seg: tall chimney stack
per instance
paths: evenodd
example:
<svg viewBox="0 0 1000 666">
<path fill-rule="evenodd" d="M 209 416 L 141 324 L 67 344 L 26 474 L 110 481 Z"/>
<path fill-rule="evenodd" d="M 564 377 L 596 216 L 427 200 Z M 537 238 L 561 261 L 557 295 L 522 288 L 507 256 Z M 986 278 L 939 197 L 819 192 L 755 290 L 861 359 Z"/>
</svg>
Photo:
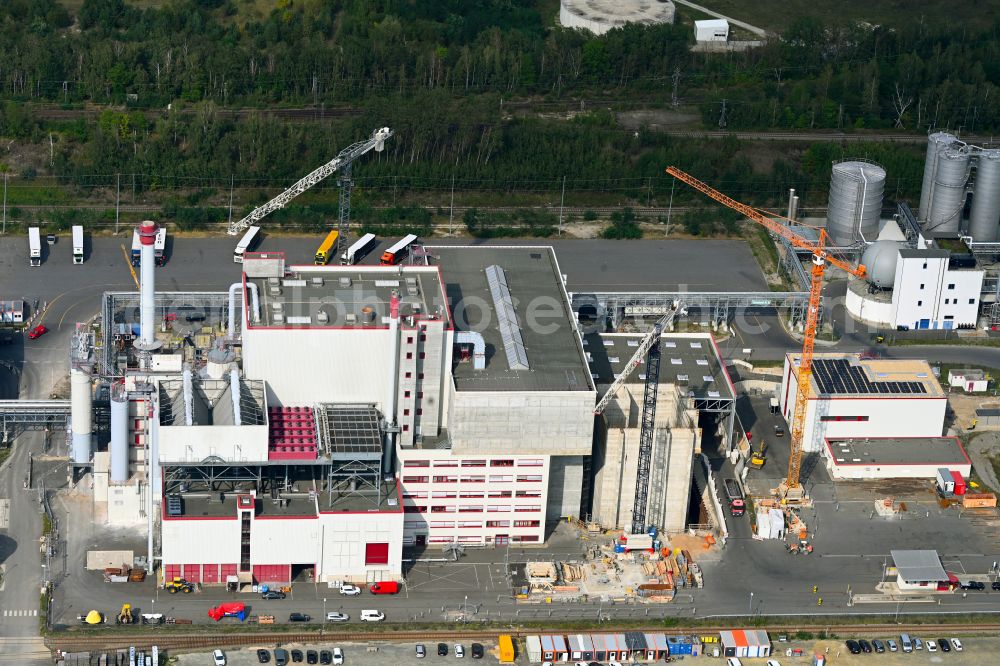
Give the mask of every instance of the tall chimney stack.
<svg viewBox="0 0 1000 666">
<path fill-rule="evenodd" d="M 139 238 L 141 246 L 140 263 L 140 336 L 135 346 L 142 351 L 151 351 L 157 349 L 160 345 L 155 336 L 155 259 L 154 246 L 158 228 L 155 222 L 146 220 L 141 223 L 139 229 Z"/>
</svg>

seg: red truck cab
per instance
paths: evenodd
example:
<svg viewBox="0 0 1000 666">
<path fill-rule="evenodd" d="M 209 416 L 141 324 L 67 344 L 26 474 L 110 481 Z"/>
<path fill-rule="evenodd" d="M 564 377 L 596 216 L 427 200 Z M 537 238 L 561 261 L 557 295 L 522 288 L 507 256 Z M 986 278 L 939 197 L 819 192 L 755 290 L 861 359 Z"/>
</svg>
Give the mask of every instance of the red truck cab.
<svg viewBox="0 0 1000 666">
<path fill-rule="evenodd" d="M 731 515 L 735 517 L 739 517 L 744 515 L 745 511 L 745 501 L 742 499 L 735 499 L 730 501 L 730 505 Z"/>
<path fill-rule="evenodd" d="M 398 582 L 392 581 L 386 581 L 384 582 L 374 583 L 369 586 L 369 591 L 373 594 L 395 594 L 399 592 L 399 586 Z"/>
</svg>

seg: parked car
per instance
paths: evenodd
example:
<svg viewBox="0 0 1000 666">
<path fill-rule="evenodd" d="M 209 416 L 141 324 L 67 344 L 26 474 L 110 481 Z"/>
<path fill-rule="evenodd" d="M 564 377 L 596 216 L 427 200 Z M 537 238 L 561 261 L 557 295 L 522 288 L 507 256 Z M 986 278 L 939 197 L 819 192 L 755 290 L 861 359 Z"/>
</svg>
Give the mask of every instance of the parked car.
<svg viewBox="0 0 1000 666">
<path fill-rule="evenodd" d="M 291 652 L 291 659 L 293 663 L 301 663 L 303 660 L 303 652 L 298 649 L 292 649 Z"/>
<path fill-rule="evenodd" d="M 951 652 L 951 645 L 947 639 L 942 638 L 937 640 L 938 646 L 942 652 Z"/>
<path fill-rule="evenodd" d="M 215 666 L 226 666 L 226 657 L 224 653 L 221 649 L 215 649 L 213 652 L 213 658 Z"/>
<path fill-rule="evenodd" d="M 326 665 L 330 665 L 332 662 L 332 653 L 328 650 L 322 650 L 320 653 L 320 663 Z"/>
<path fill-rule="evenodd" d="M 456 644 L 454 649 L 456 658 L 464 658 L 465 655 L 464 646 L 460 644 Z"/>
<path fill-rule="evenodd" d="M 344 655 L 342 649 L 336 646 L 333 650 L 333 666 L 342 666 L 344 663 Z"/>
<path fill-rule="evenodd" d="M 923 641 L 920 639 L 915 637 L 913 640 L 913 644 L 914 650 L 922 650 L 923 648 Z"/>
<path fill-rule="evenodd" d="M 1000 591 L 1000 580 L 991 583 L 991 589 L 995 591 Z"/>
<path fill-rule="evenodd" d="M 472 643 L 471 648 L 471 657 L 474 659 L 482 659 L 484 656 L 484 649 L 482 644 L 476 643 Z"/>
<path fill-rule="evenodd" d="M 938 648 L 935 639 L 930 639 L 926 641 L 927 652 L 936 652 Z"/>
<path fill-rule="evenodd" d="M 350 584 L 343 584 L 340 589 L 340 594 L 347 596 L 356 596 L 361 594 L 361 588 L 357 586 Z"/>
<path fill-rule="evenodd" d="M 48 234 L 46 237 L 47 244 L 51 246 L 52 245 L 54 245 L 57 241 L 57 236 L 54 234 Z"/>
<path fill-rule="evenodd" d="M 846 647 L 850 653 L 856 655 L 862 652 L 861 648 L 858 642 L 852 639 L 846 640 Z"/>
<path fill-rule="evenodd" d="M 189 314 L 184 317 L 187 322 L 201 322 L 206 320 L 206 315 L 198 313 L 193 314 Z"/>
<path fill-rule="evenodd" d="M 426 656 L 426 650 L 424 644 L 417 644 L 415 649 L 416 653 L 416 658 L 421 659 Z"/>
<path fill-rule="evenodd" d="M 286 593 L 276 590 L 269 590 L 261 595 L 262 599 L 269 600 L 280 600 L 286 598 Z"/>
<path fill-rule="evenodd" d="M 870 654 L 873 652 L 871 644 L 865 639 L 860 639 L 858 642 L 860 647 L 863 653 Z"/>
<path fill-rule="evenodd" d="M 742 663 L 740 659 L 736 657 L 729 657 L 727 660 L 727 666 L 742 666 Z"/>
<path fill-rule="evenodd" d="M 329 622 L 345 622 L 349 621 L 350 617 L 349 615 L 344 613 L 338 612 L 327 612 L 326 619 Z"/>
<path fill-rule="evenodd" d="M 437 644 L 437 656 L 448 656 L 448 648 L 447 644 L 442 642 Z"/>
<path fill-rule="evenodd" d="M 308 650 L 306 654 L 306 663 L 309 664 L 314 665 L 318 663 L 318 652 L 315 650 Z"/>
<path fill-rule="evenodd" d="M 952 647 L 957 651 L 963 651 L 963 646 L 961 642 L 958 638 L 952 638 L 951 643 Z"/>
<path fill-rule="evenodd" d="M 970 591 L 981 591 L 985 590 L 985 583 L 978 581 L 968 581 L 960 584 L 960 589 Z"/>
<path fill-rule="evenodd" d="M 897 652 L 898 648 L 897 643 L 892 639 L 887 639 L 886 642 L 887 647 L 890 652 Z"/>
<path fill-rule="evenodd" d="M 775 425 L 774 428 L 774 433 L 776 437 L 783 437 L 785 433 L 784 427 L 780 425 Z"/>
<path fill-rule="evenodd" d="M 360 618 L 362 621 L 373 622 L 380 622 L 385 619 L 385 615 L 383 612 L 376 610 L 362 610 L 361 613 Z"/>
<path fill-rule="evenodd" d="M 876 653 L 885 653 L 885 646 L 883 642 L 877 638 L 872 641 L 872 647 Z"/>
<path fill-rule="evenodd" d="M 259 663 L 265 664 L 270 662 L 270 653 L 265 649 L 257 649 L 256 653 Z"/>
<path fill-rule="evenodd" d="M 275 666 L 287 666 L 289 659 L 287 650 L 281 648 L 277 648 L 274 650 L 275 660 Z"/>
<path fill-rule="evenodd" d="M 292 612 L 289 616 L 289 622 L 310 622 L 312 619 L 310 615 L 298 612 Z"/>
<path fill-rule="evenodd" d="M 48 332 L 48 328 L 43 325 L 38 325 L 31 330 L 28 334 L 28 339 L 36 339 Z"/>
</svg>

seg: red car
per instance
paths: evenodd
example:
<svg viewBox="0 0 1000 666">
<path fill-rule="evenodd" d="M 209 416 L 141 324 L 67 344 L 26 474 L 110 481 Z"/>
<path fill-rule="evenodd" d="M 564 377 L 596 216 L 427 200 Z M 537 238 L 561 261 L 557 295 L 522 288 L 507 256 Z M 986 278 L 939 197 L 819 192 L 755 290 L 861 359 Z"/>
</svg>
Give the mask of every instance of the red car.
<svg viewBox="0 0 1000 666">
<path fill-rule="evenodd" d="M 29 332 L 28 335 L 29 339 L 36 339 L 41 336 L 45 334 L 49 330 L 43 325 L 38 325 Z"/>
</svg>

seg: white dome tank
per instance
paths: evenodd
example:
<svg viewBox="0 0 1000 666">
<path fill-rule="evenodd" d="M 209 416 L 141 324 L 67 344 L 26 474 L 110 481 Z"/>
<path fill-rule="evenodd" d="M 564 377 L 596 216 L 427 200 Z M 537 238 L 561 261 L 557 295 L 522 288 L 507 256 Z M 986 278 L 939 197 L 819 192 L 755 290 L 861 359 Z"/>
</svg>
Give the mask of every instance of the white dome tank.
<svg viewBox="0 0 1000 666">
<path fill-rule="evenodd" d="M 868 246 L 862 256 L 861 262 L 866 268 L 867 273 L 866 279 L 870 284 L 883 289 L 892 289 L 894 285 L 895 272 L 898 259 L 898 251 L 901 245 L 898 241 L 880 240 Z"/>
</svg>

